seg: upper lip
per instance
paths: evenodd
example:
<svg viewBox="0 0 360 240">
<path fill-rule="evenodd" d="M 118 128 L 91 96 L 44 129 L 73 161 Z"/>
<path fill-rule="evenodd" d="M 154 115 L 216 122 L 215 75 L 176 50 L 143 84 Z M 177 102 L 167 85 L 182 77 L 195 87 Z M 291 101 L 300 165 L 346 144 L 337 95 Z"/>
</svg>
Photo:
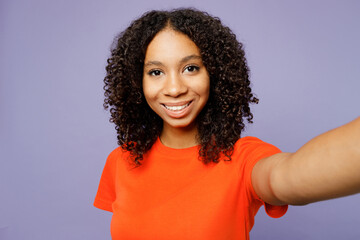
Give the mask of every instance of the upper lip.
<svg viewBox="0 0 360 240">
<path fill-rule="evenodd" d="M 164 102 L 161 104 L 168 106 L 182 106 L 187 104 L 191 102 L 193 100 L 189 100 L 189 101 L 173 102 Z"/>
</svg>

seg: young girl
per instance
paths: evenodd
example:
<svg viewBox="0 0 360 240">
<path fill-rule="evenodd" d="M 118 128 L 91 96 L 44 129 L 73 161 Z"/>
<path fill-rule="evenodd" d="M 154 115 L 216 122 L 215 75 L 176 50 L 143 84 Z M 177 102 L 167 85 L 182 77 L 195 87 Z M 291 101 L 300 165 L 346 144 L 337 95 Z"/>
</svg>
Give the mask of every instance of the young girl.
<svg viewBox="0 0 360 240">
<path fill-rule="evenodd" d="M 115 123 L 120 147 L 114 150 L 108 157 L 100 182 L 94 205 L 101 209 L 113 212 L 111 231 L 112 239 L 248 239 L 258 208 L 263 205 L 268 215 L 279 218 L 286 212 L 288 204 L 301 205 L 332 198 L 358 193 L 360 189 L 360 117 L 350 123 L 314 138 L 294 153 L 281 153 L 279 149 L 254 137 L 240 137 L 246 120 L 251 123 L 253 116 L 248 105 L 259 101 L 252 93 L 243 48 L 229 28 L 222 25 L 219 19 L 210 16 L 206 13 L 190 9 L 180 9 L 172 11 L 151 11 L 136 20 L 120 35 L 109 59 L 105 81 L 105 108 L 110 107 L 111 122 Z"/>
</svg>

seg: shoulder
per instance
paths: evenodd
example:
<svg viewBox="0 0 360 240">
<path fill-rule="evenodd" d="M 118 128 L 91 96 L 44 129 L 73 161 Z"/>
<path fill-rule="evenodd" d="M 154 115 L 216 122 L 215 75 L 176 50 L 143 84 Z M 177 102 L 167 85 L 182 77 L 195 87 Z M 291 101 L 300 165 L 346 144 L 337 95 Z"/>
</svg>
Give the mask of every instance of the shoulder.
<svg viewBox="0 0 360 240">
<path fill-rule="evenodd" d="M 240 138 L 236 141 L 235 145 L 245 144 L 254 143 L 259 143 L 263 142 L 263 141 L 256 137 L 251 136 L 247 136 L 245 137 Z"/>
<path fill-rule="evenodd" d="M 277 153 L 281 152 L 279 148 L 256 137 L 248 136 L 241 138 L 234 144 L 234 153 L 233 155 L 235 158 L 240 156 L 248 159 L 251 158 L 256 159 L 256 160 L 270 156 Z"/>
<path fill-rule="evenodd" d="M 255 148 L 276 148 L 275 146 L 260 139 L 256 137 L 250 136 L 245 136 L 247 137 L 243 137 L 237 140 L 234 145 L 234 149 L 238 149 Z"/>
<path fill-rule="evenodd" d="M 123 153 L 123 149 L 120 147 L 116 147 L 118 148 L 113 149 L 108 156 L 108 160 L 115 160 L 119 158 L 121 158 L 121 157 Z"/>
<path fill-rule="evenodd" d="M 119 146 L 111 151 L 107 158 L 107 162 L 106 160 L 107 165 L 116 165 L 118 162 L 123 160 L 124 159 L 128 159 L 129 153 L 125 150 L 124 150 Z"/>
</svg>

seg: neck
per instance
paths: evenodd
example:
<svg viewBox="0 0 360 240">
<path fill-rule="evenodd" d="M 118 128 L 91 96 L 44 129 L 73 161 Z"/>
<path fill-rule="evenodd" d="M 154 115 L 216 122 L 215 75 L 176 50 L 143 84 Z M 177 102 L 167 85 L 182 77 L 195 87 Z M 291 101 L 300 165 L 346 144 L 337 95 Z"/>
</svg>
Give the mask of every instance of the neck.
<svg viewBox="0 0 360 240">
<path fill-rule="evenodd" d="M 162 143 L 163 144 L 168 147 L 179 149 L 191 147 L 198 145 L 196 138 L 198 132 L 196 126 L 181 128 L 175 128 L 167 126 L 164 123 L 163 129 L 160 135 L 160 139 Z"/>
</svg>

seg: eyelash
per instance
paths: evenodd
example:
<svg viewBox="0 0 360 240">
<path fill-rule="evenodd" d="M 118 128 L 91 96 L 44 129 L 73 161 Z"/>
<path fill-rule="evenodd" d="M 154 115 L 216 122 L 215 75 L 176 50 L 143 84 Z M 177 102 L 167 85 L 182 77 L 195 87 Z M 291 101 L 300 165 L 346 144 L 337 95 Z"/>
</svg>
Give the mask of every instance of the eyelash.
<svg viewBox="0 0 360 240">
<path fill-rule="evenodd" d="M 190 72 L 200 71 L 198 70 L 201 68 L 195 65 L 189 65 L 185 67 L 184 70 L 184 71 L 188 70 Z M 163 73 L 161 70 L 155 69 L 150 71 L 149 70 L 148 75 L 153 76 L 158 76 Z M 191 68 L 192 70 L 192 71 L 190 70 Z"/>
<path fill-rule="evenodd" d="M 153 76 L 158 76 L 163 72 L 160 70 L 154 69 L 156 70 L 152 70 L 148 72 L 148 75 Z M 158 74 L 155 74 L 156 73 Z"/>
<path fill-rule="evenodd" d="M 198 71 L 200 68 L 198 66 L 194 65 L 189 65 L 185 67 L 184 71 L 187 70 L 189 70 L 189 68 L 193 68 L 193 71 L 189 71 L 191 72 Z"/>
</svg>

